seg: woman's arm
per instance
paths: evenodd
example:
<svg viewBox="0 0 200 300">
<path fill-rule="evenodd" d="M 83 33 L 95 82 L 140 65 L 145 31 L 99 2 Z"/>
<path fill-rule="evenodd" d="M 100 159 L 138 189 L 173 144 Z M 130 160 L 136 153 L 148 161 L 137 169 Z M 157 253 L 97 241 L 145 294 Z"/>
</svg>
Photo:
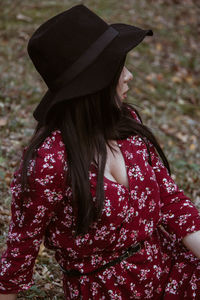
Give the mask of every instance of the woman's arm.
<svg viewBox="0 0 200 300">
<path fill-rule="evenodd" d="M 29 189 L 25 195 L 24 202 L 25 200 L 22 217 L 20 214 L 19 206 L 23 191 L 21 190 L 21 186 L 19 180 L 21 174 L 22 160 L 20 166 L 20 167 L 15 173 L 10 186 L 12 193 L 12 197 L 11 210 L 12 214 L 7 241 L 7 248 L 2 254 L 0 261 L 0 293 L 5 294 L 2 299 L 12 299 L 10 298 L 4 298 L 8 295 L 13 295 L 23 290 L 26 290 L 34 284 L 33 276 L 33 269 L 45 231 L 57 206 L 63 197 L 63 190 L 62 186 L 63 180 L 63 164 L 58 154 L 59 146 L 57 146 L 58 148 L 49 149 L 43 148 L 38 153 L 36 159 L 29 166 L 28 174 L 29 178 Z M 35 172 L 33 172 L 33 167 L 35 161 Z"/>
<path fill-rule="evenodd" d="M 184 237 L 182 241 L 185 246 L 194 253 L 195 256 L 200 259 L 200 230 L 192 233 L 191 233 Z"/>
<path fill-rule="evenodd" d="M 152 164 L 160 190 L 161 205 L 162 219 L 162 224 L 165 229 L 171 234 L 175 234 L 177 239 L 181 241 L 186 247 L 194 253 L 194 255 L 200 258 L 200 212 L 190 198 L 184 194 L 183 190 L 179 189 L 175 182 L 169 174 L 168 171 L 164 165 L 156 152 L 155 147 L 149 142 L 150 147 L 150 151 L 152 159 Z"/>
<path fill-rule="evenodd" d="M 0 300 L 16 300 L 17 298 L 17 294 L 0 294 Z"/>
<path fill-rule="evenodd" d="M 150 151 L 152 160 L 152 165 L 156 178 L 157 183 L 159 184 L 160 192 L 161 204 L 162 220 L 162 224 L 169 233 L 176 234 L 177 238 L 181 240 L 186 237 L 186 236 L 195 232 L 200 231 L 200 212 L 190 198 L 185 195 L 183 191 L 177 185 L 169 174 L 167 169 L 164 165 L 157 153 L 154 146 L 149 142 L 150 147 Z"/>
<path fill-rule="evenodd" d="M 200 213 L 195 205 L 184 193 L 176 184 L 172 178 L 169 174 L 167 169 L 164 165 L 156 151 L 156 150 L 152 143 L 149 142 L 149 149 L 151 154 L 152 166 L 155 175 L 155 179 L 159 185 L 160 193 L 161 205 L 161 209 L 162 217 L 161 224 L 168 233 L 175 235 L 176 239 L 182 242 L 188 249 L 192 251 L 197 258 L 200 258 Z M 141 122 L 134 111 L 132 109 L 131 112 L 132 116 L 139 122 Z"/>
</svg>

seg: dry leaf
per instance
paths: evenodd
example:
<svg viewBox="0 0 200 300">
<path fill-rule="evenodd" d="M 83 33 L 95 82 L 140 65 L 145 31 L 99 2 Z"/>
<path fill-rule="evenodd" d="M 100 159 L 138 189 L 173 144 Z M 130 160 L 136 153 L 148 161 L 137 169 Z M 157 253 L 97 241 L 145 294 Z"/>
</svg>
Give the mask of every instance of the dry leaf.
<svg viewBox="0 0 200 300">
<path fill-rule="evenodd" d="M 19 13 L 16 17 L 18 21 L 19 20 L 26 21 L 27 22 L 31 22 L 32 20 L 33 19 L 29 17 Z"/>
<path fill-rule="evenodd" d="M 161 51 L 163 48 L 162 44 L 158 43 L 156 45 L 156 49 L 157 51 Z"/>
<path fill-rule="evenodd" d="M 189 148 L 190 148 L 191 151 L 194 151 L 196 149 L 196 145 L 195 144 L 191 144 Z"/>
<path fill-rule="evenodd" d="M 177 76 L 173 76 L 172 79 L 173 82 L 176 83 L 181 83 L 182 81 L 182 79 L 181 78 Z"/>
<path fill-rule="evenodd" d="M 0 118 L 0 126 L 4 126 L 7 125 L 7 120 L 8 122 L 7 118 Z"/>
</svg>

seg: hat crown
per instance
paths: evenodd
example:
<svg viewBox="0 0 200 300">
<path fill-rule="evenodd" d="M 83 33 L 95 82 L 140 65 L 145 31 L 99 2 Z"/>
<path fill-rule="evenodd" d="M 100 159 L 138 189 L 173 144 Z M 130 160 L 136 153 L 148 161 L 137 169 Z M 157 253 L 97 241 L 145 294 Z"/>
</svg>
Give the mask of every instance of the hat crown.
<svg viewBox="0 0 200 300">
<path fill-rule="evenodd" d="M 68 68 L 89 48 L 91 44 L 97 40 L 99 36 L 110 26 L 98 16 L 82 4 L 81 5 L 77 5 L 53 17 L 41 25 L 34 33 L 29 41 L 27 49 L 30 57 L 36 69 L 41 75 L 49 88 L 56 79 L 59 76 Z"/>
</svg>

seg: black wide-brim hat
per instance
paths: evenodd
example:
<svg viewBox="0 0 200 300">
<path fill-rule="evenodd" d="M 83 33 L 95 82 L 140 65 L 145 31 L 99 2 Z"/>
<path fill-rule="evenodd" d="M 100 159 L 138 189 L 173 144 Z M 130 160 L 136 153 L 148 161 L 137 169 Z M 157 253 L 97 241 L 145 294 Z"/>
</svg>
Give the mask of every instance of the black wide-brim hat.
<svg viewBox="0 0 200 300">
<path fill-rule="evenodd" d="M 132 49 L 142 42 L 146 35 L 153 36 L 152 30 L 145 30 L 128 24 L 118 23 L 108 25 L 106 22 L 85 6 L 81 4 L 73 7 L 55 16 L 44 23 L 36 30 L 30 39 L 28 45 L 28 53 L 33 63 L 47 85 L 48 89 L 46 93 L 32 114 L 37 121 L 43 122 L 50 109 L 59 102 L 94 93 L 108 86 L 112 80 L 119 66 L 121 59 Z"/>
</svg>

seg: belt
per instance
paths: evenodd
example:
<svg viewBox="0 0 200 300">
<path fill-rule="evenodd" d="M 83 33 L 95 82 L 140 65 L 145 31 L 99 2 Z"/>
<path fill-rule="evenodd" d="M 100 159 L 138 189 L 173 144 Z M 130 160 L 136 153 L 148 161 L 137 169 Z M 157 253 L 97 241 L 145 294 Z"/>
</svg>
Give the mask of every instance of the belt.
<svg viewBox="0 0 200 300">
<path fill-rule="evenodd" d="M 64 274 L 68 275 L 70 277 L 78 277 L 80 276 L 93 274 L 105 269 L 116 264 L 129 257 L 135 253 L 141 250 L 142 245 L 143 247 L 144 241 L 142 241 L 138 243 L 130 246 L 122 255 L 108 263 L 105 264 L 98 268 L 94 270 L 89 272 L 83 273 L 78 270 L 74 269 L 68 270 L 64 269 L 60 264 L 60 267 Z"/>
</svg>

